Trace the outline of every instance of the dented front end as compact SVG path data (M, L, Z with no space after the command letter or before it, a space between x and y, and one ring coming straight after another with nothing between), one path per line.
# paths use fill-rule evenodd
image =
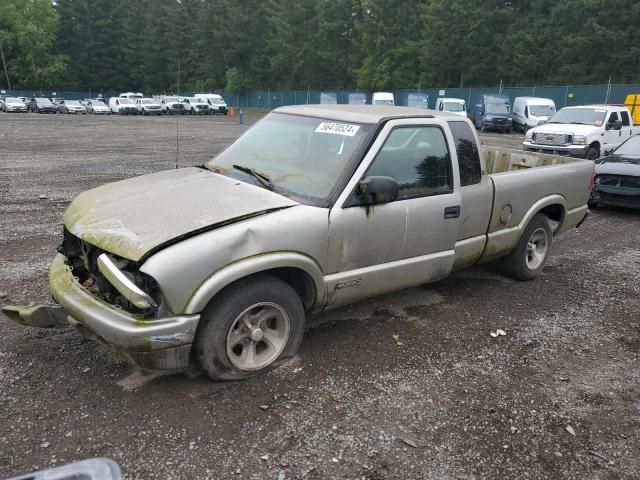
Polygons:
M2 308L3 313L20 324L39 327L52 328L70 325L76 328L84 337L106 345L126 360L144 369L185 370L189 365L189 356L200 315L171 315L160 302L146 310L129 304L113 287L104 285L105 279L86 269L75 259L60 253L52 261L49 278L50 290L58 305L50 306L7 306Z

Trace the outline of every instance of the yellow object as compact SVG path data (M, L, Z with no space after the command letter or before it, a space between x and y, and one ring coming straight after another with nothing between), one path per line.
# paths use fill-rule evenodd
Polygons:
M633 125L640 125L640 94L628 94L625 100L625 106L630 110L632 118Z

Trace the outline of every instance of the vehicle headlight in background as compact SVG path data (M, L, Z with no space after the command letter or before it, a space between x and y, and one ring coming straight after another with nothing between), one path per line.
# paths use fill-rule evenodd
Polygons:
M525 135L525 140L528 141L532 141L534 133L534 131L532 130L528 130Z
M145 309L158 306L155 300L149 295L137 286L124 272L120 270L110 256L105 253L98 256L97 263L98 269L105 278L121 295L138 308Z
M572 141L573 144L578 145L587 145L587 137L582 135L574 135Z

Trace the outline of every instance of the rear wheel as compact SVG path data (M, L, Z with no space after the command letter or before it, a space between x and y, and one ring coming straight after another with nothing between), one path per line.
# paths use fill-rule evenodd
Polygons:
M549 254L553 238L553 234L549 220L545 215L538 213L533 218L525 229L521 238L514 250L508 256L501 258L500 269L507 276L523 281L535 279L541 275Z
M290 285L270 275L260 274L231 285L216 297L203 313L202 320L194 346L198 362L210 379L226 381L243 379L253 375L271 370L296 354L302 339L305 323L305 312L300 298Z

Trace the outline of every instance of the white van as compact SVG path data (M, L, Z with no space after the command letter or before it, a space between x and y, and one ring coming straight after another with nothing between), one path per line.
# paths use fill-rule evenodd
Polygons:
M138 114L138 110L135 104L133 99L126 97L111 97L109 101L109 107L112 113L120 114L123 115L134 114L134 115Z
M514 101L512 111L513 125L513 129L525 132L531 128L544 124L556 113L556 107L554 101L548 98L528 97L516 97Z
M374 92L372 98L372 105L387 105L394 106L395 102L393 93L387 92Z
M215 94L210 93L208 94L195 94L194 97L201 99L208 103L210 107L210 114L215 114L219 113L222 114L227 115L228 109L227 105L225 101L221 95Z
M407 107L415 108L428 109L429 107L429 97L427 94L419 93L411 93L413 94L408 94L407 99Z
M437 99L436 104L436 110L443 111L464 116L466 116L466 104L465 100L456 98L448 98L442 97Z

